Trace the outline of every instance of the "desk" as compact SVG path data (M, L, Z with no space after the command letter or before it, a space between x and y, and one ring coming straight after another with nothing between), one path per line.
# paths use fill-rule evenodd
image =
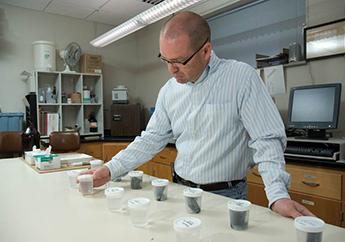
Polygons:
M153 201L153 193L150 183L151 177L145 176L144 181L144 188L140 190L129 190L129 180L126 176L119 185L125 188L126 199L143 195L151 199L150 224L147 228L133 228L128 213L112 213L108 211L105 197L102 188L95 195L88 197L84 197L76 190L69 187L68 178L65 172L60 172L44 174L39 174L32 169L19 158L0 160L0 242L7 242L93 242L97 241L108 242L175 242L175 236L172 225L173 220L178 217L186 215L182 193L183 186L176 184L169 184L168 200L161 202ZM201 242L223 242L227 241L238 242L252 241L261 242L288 242L295 241L295 231L292 219L284 218L272 212L266 208L254 205L250 212L250 220L249 229L245 231L235 231L229 228L228 223L227 198L205 192L202 199L202 210L200 214L192 215L202 220ZM326 225L323 242L341 242L345 236L345 229L330 225Z

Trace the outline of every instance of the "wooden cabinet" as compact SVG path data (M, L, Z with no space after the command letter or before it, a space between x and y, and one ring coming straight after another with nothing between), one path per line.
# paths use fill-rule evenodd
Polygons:
M149 175L167 179L172 181L172 164L176 157L176 149L173 147L166 147L159 153L149 161L137 168L138 170L142 170L144 173ZM108 143L103 143L103 161L108 162L115 155L119 152L124 149L128 146L129 142L110 142Z
M292 164L287 164L286 169L291 176L291 183L289 189L289 193L292 199L302 204L317 216L321 218L328 223L339 226L345 227L343 220L343 214L345 210L344 204L345 202L345 171L337 169L322 167L317 167L312 165ZM254 203L263 206L267 206L268 202L266 196L262 179L256 167L249 171L247 175L248 187L248 199Z
M83 153L90 155L95 158L99 159L103 159L103 151L102 153L103 146L101 142L93 142L89 143L83 143L81 144L79 150L76 152Z
M107 143L103 143L103 158L104 162L107 162L111 160L113 156L117 154L119 152L124 149L128 146L129 142L111 142Z
M328 223L339 226L341 226L341 202L336 200L322 198L317 196L307 195L302 193L292 192L290 191L289 193L292 199L298 202L307 208L313 213L317 216L321 218Z
M268 201L264 190L264 186L259 184L252 183L248 181L248 200L255 204L266 207L268 206Z
M152 159L152 160L146 163L139 167L138 166L138 170L142 170L146 174L151 175L156 177L168 179L170 181L172 181L172 167L176 157L176 149L172 147L166 147L160 152L155 156Z
M342 175L329 172L321 170L322 171L311 168L305 167L295 166L290 165L286 168L291 176L291 181L290 190L308 194L312 195L321 196L327 198L338 200L341 200L341 191Z
M342 202L341 205L341 226L344 227L345 227L345 202Z

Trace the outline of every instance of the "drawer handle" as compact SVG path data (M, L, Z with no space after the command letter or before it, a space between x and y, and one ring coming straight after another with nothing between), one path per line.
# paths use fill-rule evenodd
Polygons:
M319 183L311 182L302 181L302 183L308 186L313 187L317 187L321 185Z
M159 158L162 159L168 159L165 157L160 155Z

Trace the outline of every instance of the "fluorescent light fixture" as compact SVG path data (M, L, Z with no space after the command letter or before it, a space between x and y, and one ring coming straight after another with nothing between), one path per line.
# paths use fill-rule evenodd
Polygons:
M165 0L159 4L154 6L147 10L139 14L133 18L127 21L107 32L98 37L90 42L93 46L98 47L103 47L132 33L142 28L174 13L192 5L203 0Z

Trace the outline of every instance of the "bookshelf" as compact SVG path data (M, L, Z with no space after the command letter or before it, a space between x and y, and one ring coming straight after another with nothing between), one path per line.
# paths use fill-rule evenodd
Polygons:
M36 71L34 73L37 97L37 111L38 129L42 138L48 138L51 131L63 131L71 129L79 129L80 136L104 136L103 119L103 80L101 74L96 74L69 72L48 72ZM97 132L90 132L90 125L88 119L93 113L97 121ZM84 89L88 90L90 94L90 98L86 98Z

